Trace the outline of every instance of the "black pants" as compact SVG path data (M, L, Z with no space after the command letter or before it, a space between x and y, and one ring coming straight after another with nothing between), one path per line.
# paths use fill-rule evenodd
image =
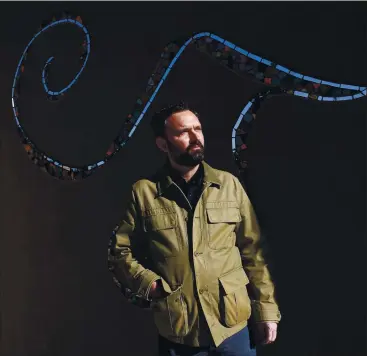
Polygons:
M250 340L248 327L246 327L224 341L217 347L195 347L174 343L160 336L159 337L158 345L159 351L158 355L161 356L256 356L256 350L250 346Z

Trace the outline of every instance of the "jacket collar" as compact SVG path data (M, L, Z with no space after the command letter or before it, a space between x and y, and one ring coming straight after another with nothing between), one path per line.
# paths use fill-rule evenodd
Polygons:
M160 196L174 183L169 173L169 167L167 162L161 169L158 174L157 188L158 196ZM210 166L204 161L202 161L204 172L204 177L203 179L204 185L217 184L220 188L221 183L214 169Z

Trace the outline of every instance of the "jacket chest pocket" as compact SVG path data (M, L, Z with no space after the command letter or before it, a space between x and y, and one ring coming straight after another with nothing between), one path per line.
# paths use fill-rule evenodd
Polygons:
M235 243L236 237L235 232L236 224L241 221L241 218L239 210L237 207L211 207L206 209L207 219L208 244L211 249L218 250L233 247Z
M182 248L179 237L178 224L178 220L177 213L163 213L143 217L143 230L148 233L148 237L153 257L157 257L162 256L166 257L175 256L182 250Z

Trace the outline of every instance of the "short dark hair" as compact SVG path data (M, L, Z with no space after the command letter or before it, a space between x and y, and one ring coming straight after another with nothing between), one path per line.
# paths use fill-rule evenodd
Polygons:
M189 107L187 103L183 101L179 103L166 106L153 114L151 121L151 126L153 130L155 137L165 137L165 130L166 120L175 113L179 113L185 111L189 111L193 112L198 117L198 113Z

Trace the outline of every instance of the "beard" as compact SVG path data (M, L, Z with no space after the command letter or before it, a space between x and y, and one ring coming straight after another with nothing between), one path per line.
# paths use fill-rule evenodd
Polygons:
M204 147L200 141L197 141L193 143L187 148L185 152L180 152L172 143L167 140L168 145L170 152L172 160L177 164L183 166L190 167L194 167L201 163L204 159ZM194 150L193 149L194 147L200 147Z

